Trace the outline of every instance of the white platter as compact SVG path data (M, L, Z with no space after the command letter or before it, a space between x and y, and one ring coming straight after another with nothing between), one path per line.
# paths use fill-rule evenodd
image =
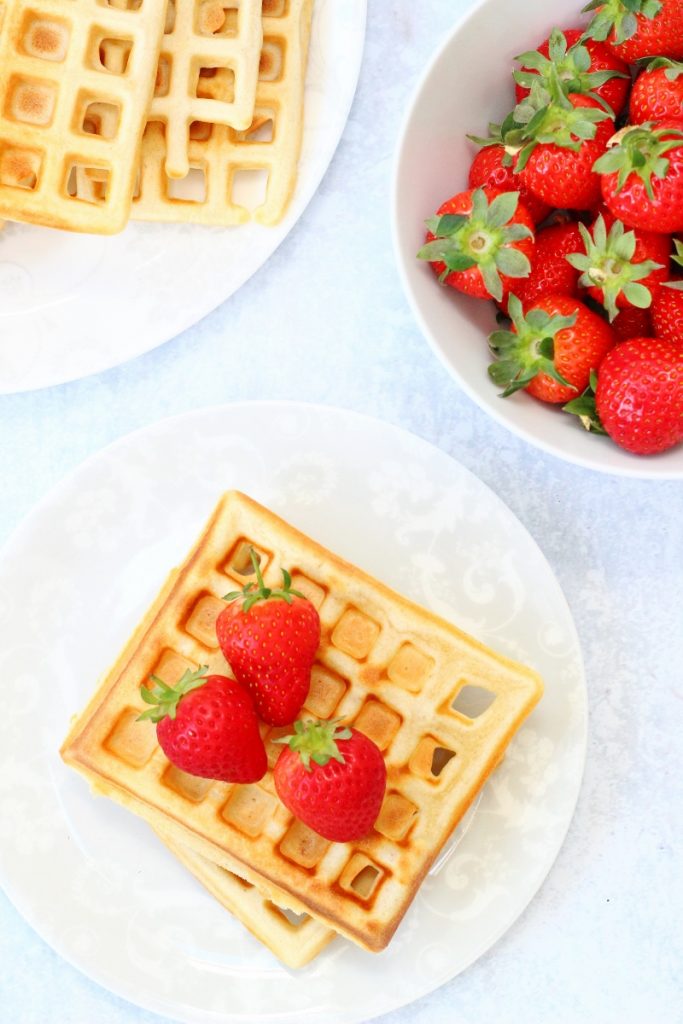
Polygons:
M184 1022L276 1021L280 1024L353 1024L407 1003L449 980L480 956L510 927L536 893L561 847L576 801L585 756L586 694L577 636L567 604L542 553L505 505L474 476L438 449L392 426L350 412L294 403L248 403L210 409L172 418L125 437L83 464L32 511L0 555L0 673L3 680L0 879L19 910L52 947L95 981L141 1006ZM185 873L142 821L106 799L93 797L84 780L61 764L57 751L72 714L82 707L171 567L182 559L221 491L235 486L253 496L335 551L505 653L534 665L545 677L546 695L515 739L453 847L428 878L387 951L374 957L338 939L309 967L299 973L286 970Z
M491 359L486 338L496 327L492 304L463 296L446 287L439 287L430 267L415 257L424 240L424 221L450 196L467 188L468 169L478 148L466 138L466 133L485 135L489 121L501 121L514 105L512 74L515 55L537 46L555 26L567 28L583 24L578 0L517 0L511 21L509 0L478 0L454 27L428 63L413 96L396 151L393 196L393 227L395 251L403 286L423 335L459 386L489 415L531 444L575 464L602 472L641 478L683 478L683 444L657 456L635 456L619 448L607 438L587 433L574 417L536 401L524 393L503 400L486 372Z
M367 0L315 0L305 102L305 128L298 183L291 206L282 222L272 229L253 224L227 229L185 225L132 224L114 237L85 236L8 222L0 233L0 393L19 392L61 383L110 368L145 352L174 337L216 308L260 268L290 231L313 196L338 144L354 95L363 52Z

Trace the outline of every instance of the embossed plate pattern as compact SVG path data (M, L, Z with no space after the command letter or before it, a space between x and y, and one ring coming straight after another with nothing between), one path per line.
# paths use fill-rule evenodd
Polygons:
M474 961L513 923L538 889L561 845L573 811L584 761L586 710L581 657L571 616L554 576L537 547L513 515L480 481L438 449L394 427L352 413L301 404L251 403L196 412L162 422L124 438L88 461L54 490L26 519L0 557L0 628L5 699L0 734L6 761L0 779L0 876L20 911L56 950L101 984L140 1005L182 1021L268 1020L352 1024L405 1004L443 983ZM387 951L375 957L336 939L308 969L288 972L221 909L175 861L143 822L108 800L93 798L84 782L61 763L56 752L71 716L85 701L172 565L181 559L219 494L228 487L239 488L386 583L453 621L501 652L534 665L545 678L546 695L516 738L458 838L436 864Z
M237 290L263 264L289 232L312 197L332 157L348 115L359 72L365 33L366 0L315 0L305 98L305 128L296 192L283 221L273 228L250 224L230 229L192 225L130 224L121 234L109 237L83 236L7 222L0 234L0 395L58 384L112 367L154 348L197 322Z

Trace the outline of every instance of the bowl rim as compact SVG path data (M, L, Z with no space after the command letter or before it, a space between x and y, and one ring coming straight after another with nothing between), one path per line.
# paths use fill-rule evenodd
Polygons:
M422 334L443 366L469 398L486 414L526 442L561 460L596 472L637 479L662 480L683 479L683 466L670 466L663 462L669 452L651 456L638 456L616 446L609 450L617 453L620 462L605 464L599 459L582 454L570 455L557 446L525 427L511 420L504 412L502 402L500 412L493 405L485 404L455 363L446 353L440 341L428 325L413 290L408 271L408 263L399 234L399 224L401 216L400 197L400 178L412 127L423 91L435 68L452 45L464 26L483 8L499 0L477 0L456 21L433 51L413 88L403 117L394 151L391 176L390 207L391 231L394 254L404 294Z

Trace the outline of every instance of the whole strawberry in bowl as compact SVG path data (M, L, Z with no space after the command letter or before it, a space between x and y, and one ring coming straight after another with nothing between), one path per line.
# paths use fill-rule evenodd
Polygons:
M527 317L537 303L554 295L579 300L600 322L614 346L633 336L651 336L658 296L664 292L662 317L675 326L677 299L667 264L673 236L680 234L676 204L679 140L675 126L654 121L622 128L629 116L628 91L646 64L635 66L629 49L618 50L627 37L647 50L655 36L647 34L645 22L653 22L665 47L638 54L638 59L667 55L660 77L678 78L675 38L670 48L673 5L654 0L606 0L583 14L575 0L519 0L512 23L504 0L479 0L440 46L417 89L406 118L396 157L393 208L394 243L401 280L420 330L455 381L486 413L533 445L576 464L602 471L638 477L683 478L683 443L646 458L627 451L605 436L582 430L576 419L563 411L564 404L582 399L585 365L575 383L560 369L575 398L554 402L536 401L524 383L516 396L501 401L500 392L532 371L528 354L523 357L524 368L508 366L497 389L488 372L491 356L486 340L497 329L514 331L514 323L502 322L514 294ZM530 195L552 209L547 220L536 216L529 274L515 278L500 302L479 301L435 283L433 270L415 257L424 243L424 222L442 202L470 184L519 192L522 205L530 204ZM646 209L649 190L670 190L665 223L631 223L603 186L613 175L621 198L634 184L612 153L624 148L624 135L632 130L658 134L649 154L635 155L636 177L642 186L634 208ZM564 359L563 345L540 338L537 352L554 362L556 348ZM602 212L606 237L595 238L596 220ZM646 162L652 173L646 184L637 173ZM579 268L567 259L576 255L586 257ZM485 144L478 152L472 143L474 136ZM580 224L592 239L588 251ZM545 374L558 389L567 386ZM610 234L615 219L623 225ZM654 180L667 177L664 189Z
M220 647L237 680L249 690L259 715L264 722L274 726L284 726L292 723L299 713L309 692L313 661L320 642L320 619L314 605L291 586L291 578L288 570L282 570L283 582L280 588L266 587L254 549L250 555L257 583L249 583L240 591L228 593L225 598L228 603L216 620L216 632Z

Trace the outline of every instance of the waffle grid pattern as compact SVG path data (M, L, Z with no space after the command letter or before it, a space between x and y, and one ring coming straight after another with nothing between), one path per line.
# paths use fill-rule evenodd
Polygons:
M147 118L165 124L166 151L165 170L168 177L183 178L189 173L188 149L190 124L194 122L227 125L240 130L247 130L252 124L262 38L261 0L169 0L154 95Z
M223 499L207 532L148 617L149 626L132 643L104 685L112 688L85 711L64 749L66 759L76 767L99 776L97 784L172 835L219 864L231 868L284 905L303 910L372 950L386 945L433 860L500 759L512 734L540 697L541 683L533 673L497 656L446 623L411 604L321 548L248 499L233 493ZM319 609L323 635L305 711L320 717L341 716L371 737L385 754L388 781L387 795L373 833L356 844L329 843L295 820L278 801L270 772L256 785L240 786L191 778L170 765L157 744L155 730L135 721L142 705L138 691L152 673L172 683L188 668L207 663L211 671L229 672L216 641L214 623L223 606L222 595L248 580L248 545L256 548L267 585L279 583L281 565L291 569L294 583ZM289 730L263 728L271 768L281 748L271 741Z
M302 134L304 82L313 0L263 0L263 39L253 117L248 127L241 131L210 120L212 105L223 99L226 82L220 73L200 80L206 106L189 127L189 189L176 189L169 177L175 163L171 157L172 141L155 100L143 139L141 173L133 204L133 218L140 220L202 223L229 226L252 220L269 225L279 222L293 193Z
M5 103L0 111L0 216L80 231L115 232L124 227L129 214L144 115L150 100L163 23L164 0L132 0L125 10L94 0L9 0L0 10L0 95ZM126 58L117 72L104 66L103 53L113 42ZM84 196L79 192L78 181L86 173L94 183ZM107 131L102 132L102 114L106 112Z

